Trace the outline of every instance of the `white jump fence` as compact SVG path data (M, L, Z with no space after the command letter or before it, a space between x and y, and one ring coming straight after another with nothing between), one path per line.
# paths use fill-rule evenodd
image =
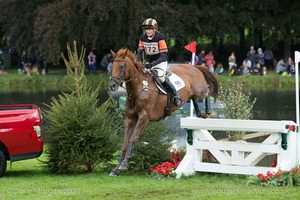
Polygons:
M177 178L183 175L188 176L198 172L208 172L253 175L261 173L266 174L267 171L288 170L300 164L300 144L299 123L300 119L299 90L299 74L300 52L295 50L295 81L296 103L296 123L292 121L247 120L221 119L203 119L192 117L192 106L191 108L191 117L181 119L181 127L187 130L186 154L176 170ZM216 141L208 130L229 131L262 132L272 133L261 143L257 143L242 141L233 142L223 141ZM272 154L277 156L277 166L273 167L258 166L257 164L265 157ZM208 150L216 159L219 163L213 163L203 162L203 150Z
M220 119L204 119L191 117L181 119L181 127L187 129L186 155L176 170L177 178L183 175L187 176L192 175L196 172L209 172L234 174L255 175L261 173L265 174L268 171L277 171L279 168L283 170L289 170L299 164L298 156L299 152L300 142L299 134L297 134L297 126L295 122L291 121L248 120ZM262 143L257 143L242 141L231 142L229 141L216 141L215 139L208 130L229 131L262 132L271 133ZM275 154L277 155L277 166L275 167L256 166L265 156ZM203 162L203 150L209 150L219 163L213 163Z

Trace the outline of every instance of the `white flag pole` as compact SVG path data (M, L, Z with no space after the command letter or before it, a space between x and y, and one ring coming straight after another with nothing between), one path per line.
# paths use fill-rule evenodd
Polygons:
M193 100L190 100L190 117L193 117L193 111L194 109L193 104ZM191 64L194 65L195 65L195 53L192 53L192 57Z
M299 75L299 70L298 66L299 68L300 57L300 53L299 51L295 51L295 83L296 99L296 123L299 128L299 77L298 79Z
M195 53L192 53L192 57L191 64L194 65L195 65Z

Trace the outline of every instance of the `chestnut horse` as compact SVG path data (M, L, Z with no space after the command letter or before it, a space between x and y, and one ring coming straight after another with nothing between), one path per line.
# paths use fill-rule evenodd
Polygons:
M169 105L171 113L180 108L183 104L177 107L172 103L168 103L169 99L168 95L161 92L156 85L151 72L143 67L142 63L136 61L134 53L127 49L120 49L116 54L111 50L114 60L112 66L111 77L109 83L109 87L111 91L116 91L124 82L126 85L126 89L127 95L124 140L121 151L122 151L116 168L111 171L110 176L119 176L120 170L129 168L128 161L131 157L134 145L149 121L157 121L165 117L164 109ZM175 74L181 78L184 83L184 87L179 90L178 93L184 103L190 99L193 100L195 110L197 117L202 117L201 113L197 103L197 99L203 99L210 95L216 99L218 92L218 82L214 75L204 67L187 64L180 64L170 67L168 71Z

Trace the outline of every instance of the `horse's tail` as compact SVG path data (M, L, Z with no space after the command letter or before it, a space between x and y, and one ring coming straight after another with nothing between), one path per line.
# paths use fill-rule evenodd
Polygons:
M209 71L206 67L200 66L195 67L200 71L201 71L205 78L205 79L207 82L209 86L211 96L216 100L217 96L218 96L219 84L217 79L214 74Z

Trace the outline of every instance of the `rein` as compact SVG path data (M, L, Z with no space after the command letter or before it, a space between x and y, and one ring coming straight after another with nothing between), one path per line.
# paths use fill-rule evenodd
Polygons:
M111 76L111 80L115 81L115 82L119 81L121 83L125 83L126 85L126 83L131 81L138 77L141 73L138 73L134 76L133 77L126 80L124 78L126 71L126 70L128 67L127 60L125 59L115 59L114 62L116 61L119 62L125 62L125 66L121 66L120 64L120 66L122 69L122 73L119 77ZM130 69L129 70L130 72Z

